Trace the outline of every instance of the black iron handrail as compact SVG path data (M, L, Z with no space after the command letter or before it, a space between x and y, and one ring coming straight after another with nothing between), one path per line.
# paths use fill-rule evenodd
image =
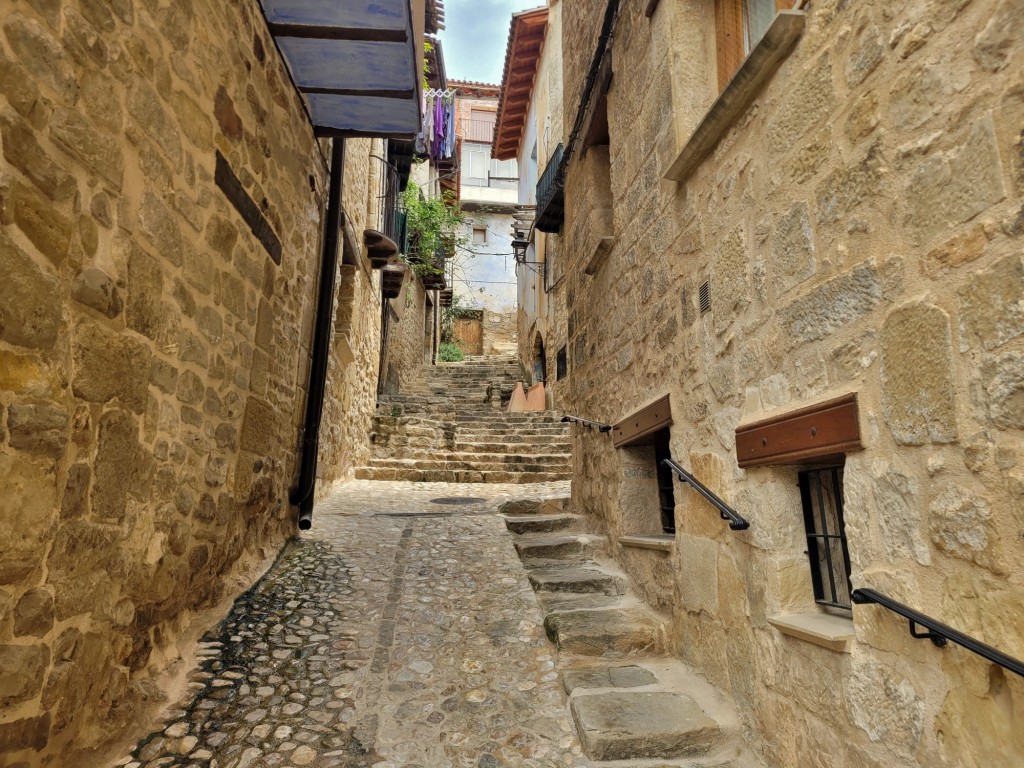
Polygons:
M949 640L1015 673L1024 677L1024 662L1014 658L951 627L901 603L873 589L861 588L853 591L851 596L854 604L861 605L875 603L908 619L910 633L914 638L931 640L938 647L944 647ZM928 632L917 632L917 625L927 628Z
M605 424L575 416L565 415L561 418L561 422L572 422L579 423L585 426L589 429L595 428L602 433L610 433L612 429L611 425Z
M718 509L722 519L730 521L729 527L733 530L747 530L750 525L746 519L739 515L737 511L731 507L672 459L668 458L662 460L662 464L668 467L684 482L690 485L710 503Z

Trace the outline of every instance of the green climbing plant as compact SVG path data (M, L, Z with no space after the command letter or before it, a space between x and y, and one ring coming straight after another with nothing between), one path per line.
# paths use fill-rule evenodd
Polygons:
M444 341L440 343L438 350L438 359L443 362L460 362L465 358L462 351L453 341Z
M440 268L435 262L435 255L442 246L449 252L460 246L464 246L468 239L463 233L463 216L452 196L448 195L443 198L430 198L425 196L416 184L410 182L402 194L402 201L406 212L409 243L406 260L420 276L439 272Z

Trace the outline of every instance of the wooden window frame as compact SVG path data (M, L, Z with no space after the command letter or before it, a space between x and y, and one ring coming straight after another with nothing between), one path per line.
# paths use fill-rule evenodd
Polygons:
M718 91L722 92L743 63L749 53L744 26L745 21L744 0L715 0L716 55ZM791 9L800 3L793 0L775 0L775 12Z

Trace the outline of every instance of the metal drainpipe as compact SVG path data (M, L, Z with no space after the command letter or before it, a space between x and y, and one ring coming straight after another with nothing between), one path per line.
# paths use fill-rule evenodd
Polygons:
M325 391L330 348L340 232L342 221L342 191L344 175L345 139L336 139L332 143L328 203L323 242L315 327L312 344L301 461L298 484L290 490L289 501L299 507L298 524L299 530L311 529L318 456L319 433Z

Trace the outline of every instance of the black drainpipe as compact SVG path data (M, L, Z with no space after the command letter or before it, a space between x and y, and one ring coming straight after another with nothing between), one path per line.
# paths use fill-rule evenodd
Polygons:
M345 140L336 138L332 142L328 204L323 243L314 335L312 342L311 360L307 393L301 461L298 483L289 493L290 503L299 507L298 524L299 530L311 529L318 454L318 443L330 348L341 221L345 147Z

